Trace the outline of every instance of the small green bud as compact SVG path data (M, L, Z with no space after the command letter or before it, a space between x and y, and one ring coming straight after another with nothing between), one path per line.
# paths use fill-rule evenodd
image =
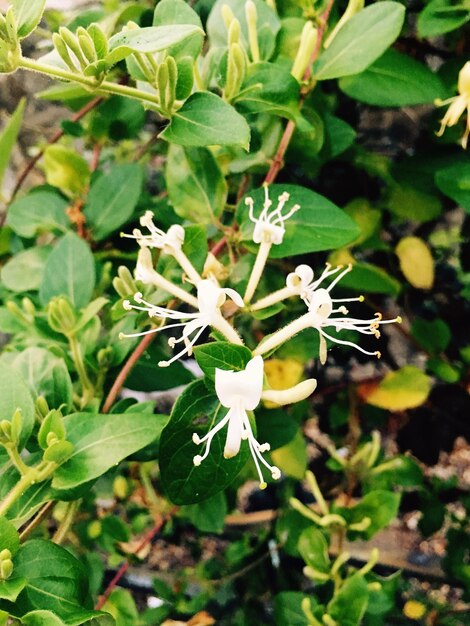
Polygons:
M65 439L66 433L61 412L55 409L50 411L44 419L40 427L38 434L38 442L42 449L46 449L57 441Z
M224 4L221 9L221 13L225 26L228 30L232 21L236 18L235 17L229 5L225 4Z
M68 28L64 27L59 27L59 34L62 39L69 49L73 52L77 59L82 69L84 69L88 64L83 54L80 46L78 41L76 37Z
M0 39L6 40L8 36L7 33L6 21L4 16L1 12L0 15Z
M7 580L11 575L13 571L13 563L11 559L7 559L0 562L0 580Z
M5 420L0 421L0 442L5 445L11 443L11 424L9 420L3 419Z
M99 350L97 354L97 361L100 368L107 368L111 365L111 361L113 353L112 347L107 347Z
M107 56L108 52L108 40L105 33L100 26L96 23L92 23L87 29L90 36L93 41L95 51L98 59L103 59Z
M11 420L11 440L15 445L19 441L21 433L23 423L22 412L20 408L17 408L14 413Z
M46 439L47 447L51 447L52 445L58 441L58 439L57 435L53 432L49 432L46 437Z
M10 550L8 549L2 549L4 550L0 551L0 561L11 559L12 555Z
M301 35L299 46L291 71L292 76L300 82L302 81L305 73L310 64L313 52L314 51L317 39L317 31L309 20L304 25Z
M29 298L26 297L22 299L22 306L25 313L32 317L34 317L36 313L36 308L34 304Z
M85 57L89 63L93 63L98 59L95 49L93 40L89 33L82 27L77 28L77 35L79 44L82 51Z
M65 43L61 37L58 33L53 33L52 38L53 44L57 52L63 61L71 71L78 71L69 53L68 48Z
M57 332L66 335L72 333L77 323L77 318L76 313L68 299L64 296L59 296L52 299L49 303L47 311L48 317L48 322L51 328Z
M245 14L248 27L248 36L252 60L255 64L260 61L260 55L258 39L257 24L258 19L256 5L252 0L248 0L245 5Z
M224 90L224 98L229 101L238 95L242 84L246 74L246 57L242 47L237 43L235 43L230 46L228 55L227 66L227 71L226 82Z
M339 32L344 26L353 16L364 8L365 0L349 0L348 6L338 22L324 43L324 48L327 49L331 44Z
M49 407L47 402L45 398L43 396L39 396L36 400L35 407L36 413L39 417L41 421L42 422L44 418L48 415L49 411Z
M7 35L9 42L15 45L18 41L17 30L17 26L16 19L13 7L10 7L7 11L5 16L5 20Z
M233 19L228 29L228 47L235 43L239 43L241 30L240 23L237 19Z
M129 492L129 487L128 482L124 476L117 476L113 482L113 492L116 498L123 500L128 496Z
M94 520L88 525L87 530L87 534L90 539L97 539L101 534L102 530L102 526L100 521L98 520Z
M167 64L164 62L158 67L157 76L157 85L158 87L161 106L164 111L168 111L168 83L169 79L168 68Z

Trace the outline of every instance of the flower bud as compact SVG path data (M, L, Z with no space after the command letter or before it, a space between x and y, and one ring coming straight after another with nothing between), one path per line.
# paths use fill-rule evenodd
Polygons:
M59 27L59 34L63 41L69 49L73 52L77 59L82 69L84 69L88 64L84 56L77 38L67 27Z
M65 43L61 37L58 33L53 33L52 38L53 44L57 52L62 60L71 71L78 71L69 53L69 51Z
M0 421L0 443L4 445L11 443L11 424L9 420L3 419L5 420Z
M315 389L317 385L316 379L309 379L304 381L303 381L291 388L283 390L278 390L272 389L263 391L261 398L266 401L272 402L279 406L295 403L305 399L311 395Z
M7 11L5 17L5 22L7 34L8 39L11 44L16 45L18 39L17 30L17 26L16 19L13 7L10 7Z
M260 61L260 56L258 39L257 24L257 19L258 19L256 6L253 0L248 0L245 5L245 14L248 27L248 36L252 60L255 64Z
M55 409L50 411L41 424L38 434L38 442L42 449L46 449L58 441L65 439L66 433L61 412Z
M43 396L39 396L36 400L35 407L36 413L39 417L41 422L42 422L44 418L48 415L49 411L49 407L47 402L45 398Z
M309 67L317 39L317 31L313 26L311 22L307 21L304 26L301 35L299 46L291 71L292 76L299 82L302 81L306 71Z
M232 21L236 18L235 17L229 5L225 4L224 4L221 9L221 13L225 26L228 30Z
M77 323L77 316L69 300L64 296L59 296L52 299L49 303L47 311L49 325L55 331L65 335L68 335L72 333Z
M89 63L94 63L97 59L97 55L95 49L93 40L87 30L80 26L77 30L77 34L78 42L83 53L85 57Z
M94 48L98 59L104 59L108 53L108 40L104 32L98 23L92 23L87 29L90 36L93 41Z
M0 580L7 580L11 575L13 571L13 563L11 559L7 559L0 562Z
M240 35L241 29L239 20L234 18L230 24L228 31L228 44L229 48L233 43L239 43L240 39Z
M20 408L17 408L14 413L11 420L11 428L10 432L11 442L14 444L18 443L21 433L23 423L22 412Z
M0 561L11 559L12 555L10 550L8 549L2 549L4 550L0 551Z
M97 354L97 362L100 368L108 368L111 364L113 354L113 350L111 346L104 348L100 349Z

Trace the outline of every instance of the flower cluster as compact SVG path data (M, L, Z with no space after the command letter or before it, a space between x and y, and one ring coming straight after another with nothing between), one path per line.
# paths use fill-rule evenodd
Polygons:
M270 450L269 443L259 443L253 432L251 412L263 401L269 401L281 406L301 401L312 394L316 386L316 379L309 379L283 391L264 389L264 363L263 356L275 350L302 330L313 328L318 332L320 341L319 360L323 365L327 356L327 340L342 345L351 346L368 355L381 356L378 351L371 352L352 342L330 334L332 328L338 333L344 330L380 337L379 326L400 321L400 317L385 321L378 312L370 319L360 319L349 316L346 303L364 301L363 296L351 298L336 298L331 294L334 288L352 269L351 265L334 267L328 264L317 279L311 267L303 264L287 275L285 287L250 304L264 270L271 246L281 244L285 235L285 223L301 208L296 204L286 208L290 199L287 191L281 194L274 209L265 185L265 198L259 217L255 216L254 199L246 198L250 220L254 223L253 240L260 247L243 297L234 289L221 286L212 272L209 278L202 278L184 251L185 230L182 226L174 225L166 233L154 224L152 212L146 212L140 224L148 230L148 235L135 228L132 235L122 235L136 239L140 248L134 277L143 283L163 290L190 308L186 311L154 304L140 292L134 293L133 300L124 300L123 305L126 310L146 313L151 328L121 337L135 337L170 329L181 329L181 335L167 340L171 348L182 345L169 360L160 362L159 366L166 367L182 357L191 355L195 345L209 328L215 330L229 342L238 345L244 345L242 338L224 314L227 298L231 301L230 311L242 310L246 313L259 311L290 298L297 297L305 304L307 312L265 339L253 350L251 359L241 371L215 368L215 392L220 403L228 412L202 437L194 433L192 439L196 446L205 445L201 453L194 455L194 466L200 466L209 455L214 437L226 428L224 457L228 459L238 455L243 441L247 443L258 474L261 487L266 487L262 469L266 468L274 479L280 478L280 469L268 462L263 455ZM157 272L152 261L151 248L158 249L164 254L173 256L183 271L182 285L176 285ZM187 287L196 289L196 295L191 294Z

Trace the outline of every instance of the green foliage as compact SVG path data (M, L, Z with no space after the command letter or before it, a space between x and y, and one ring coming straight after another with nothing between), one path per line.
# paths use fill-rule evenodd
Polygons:
M342 3L248 0L129 2L105 1L72 17L64 10L44 10L45 0L12 0L0 19L0 72L33 71L57 82L38 95L47 111L36 125L33 103L20 100L0 134L0 535L0 625L53 626L148 626L165 623L300 626L380 626L412 619L461 626L449 607L422 593L413 606L416 590L399 571L384 577L376 573L383 564L376 538L414 502L422 514L417 529L422 535L445 534L448 548L441 567L468 599L468 497L462 496L464 476L441 480L428 467L466 431L460 417L468 413L467 383L470 346L464 333L469 303L468 257L469 165L465 153L470 71L461 52L470 13L468 5L441 0L413 4L388 1ZM51 100L71 110L43 137L41 128ZM153 577L137 569L148 556ZM17 171L20 153L35 159ZM29 53L39 40L45 56ZM381 353L383 366L370 362Z

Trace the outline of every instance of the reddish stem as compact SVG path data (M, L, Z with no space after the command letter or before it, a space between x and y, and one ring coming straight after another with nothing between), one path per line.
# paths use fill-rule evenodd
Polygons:
M104 404L102 410L103 413L108 413L113 405L123 386L128 375L137 362L156 336L156 334L149 334L143 337L143 338L134 350L116 378L107 396Z
M18 178L10 200L13 200L29 174L43 155L46 148L42 148L34 158L30 160ZM104 99L102 96L94 98L70 118L70 121L77 122L98 106ZM57 143L64 135L66 131L62 130L57 130L47 142L47 145L51 145Z
M120 567L113 578L108 585L104 592L99 598L95 606L95 610L101 610L112 592L127 571L130 565L129 560L126 560ZM132 554L136 555L152 541L155 536L159 533L165 523L170 520L178 508L174 507L168 514L159 518L152 529L145 535L143 539Z

